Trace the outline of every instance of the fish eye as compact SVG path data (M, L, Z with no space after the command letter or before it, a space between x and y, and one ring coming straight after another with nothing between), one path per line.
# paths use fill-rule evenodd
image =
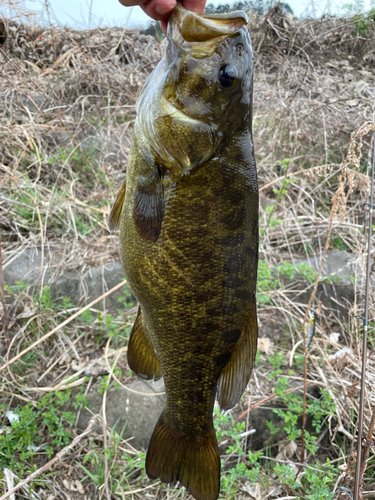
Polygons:
M220 67L218 76L219 80L219 81L223 87L228 88L232 86L237 82L237 77L236 79L237 74L236 69L232 64L225 64Z

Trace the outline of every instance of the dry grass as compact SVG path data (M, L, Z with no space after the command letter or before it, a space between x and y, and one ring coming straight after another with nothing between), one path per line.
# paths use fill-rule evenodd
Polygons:
M48 265L51 281L72 270L84 273L89 267L118 260L117 236L107 234L106 217L125 174L137 94L165 48L152 38L115 28L86 31L40 27L28 21L23 24L0 19L0 153L0 220L3 269L27 248L54 258L49 262L42 258L38 286L6 291L7 324L1 307L0 354L6 362L31 345L30 353L3 370L1 411L31 402L35 407L45 392L92 391L102 384L103 375L87 378L82 370L82 360L104 358L108 335L113 336L108 358L110 380L128 381L125 351L126 329L134 317L134 309L112 320L111 329L118 328L119 334L108 333L102 313L91 307L91 317L69 321L54 337L37 342L85 305L85 297L79 304L51 304L43 293ZM311 302L316 314L316 333L308 358L308 386L326 389L335 403L335 412L328 419L320 437L319 460L336 460L340 467L335 486L352 487L352 439L357 419L361 325L355 317L363 312L366 214L371 131L374 127L373 105L374 101L373 70L375 62L374 25L369 23L367 32L361 34L353 20L333 19L297 22L275 14L262 19L252 18L249 25L256 57L254 92L254 134L261 195L261 258L266 268L274 270L283 261L294 263L309 255L321 257L326 249L346 249L352 253L357 266L354 303L342 305L349 312L347 320L315 299ZM136 449L107 431L103 435L84 439L73 455L56 464L51 477L43 476L26 498L124 498L124 494L137 498L188 498L184 491L163 488L146 480ZM261 360L240 406L233 411L237 417L249 407L275 404L273 369L268 359L281 351L289 362L281 364L282 375L293 385L303 386L303 369L296 361L303 352L302 325L307 306L294 291L299 286L297 278L281 286L261 291L269 298L259 310L262 343ZM277 481L268 465L272 460L299 463L302 442L297 438L294 452L282 456L283 440L265 444L261 479L254 488L244 481L235 498L284 498L291 492ZM375 396L374 330L370 327L365 425L367 429ZM98 490L86 479L83 492L74 484L85 476L78 463L98 469L99 457L103 457L105 486ZM119 464L130 463L134 459L133 468L120 487L110 479ZM373 452L364 490L375 490L372 477ZM227 465L241 459L235 453L224 456ZM37 468L47 460L45 453L34 459ZM241 439L244 449L252 445L248 435ZM10 485L0 477L2 492L8 491ZM246 414L246 430L251 429L251 412ZM113 454L102 454L103 447L111 447ZM375 312L371 296L370 318ZM318 397L316 392L309 392L309 398ZM314 457L306 457L311 466ZM2 415L0 427L6 423Z

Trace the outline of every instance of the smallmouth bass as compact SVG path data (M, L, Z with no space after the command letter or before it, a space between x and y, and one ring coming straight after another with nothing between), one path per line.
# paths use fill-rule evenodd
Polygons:
M237 403L248 384L256 354L257 322L255 297L258 259L258 188L252 136L253 55L246 14L240 11L221 15L197 15L178 5L169 18L167 52L147 81L139 97L126 180L120 190L109 218L109 230L120 229L120 251L126 279L140 306L128 346L129 367L141 377L148 379L164 377L166 393L166 406L153 432L146 459L146 470L149 477L169 483L180 481L197 500L216 500L220 490L220 462L212 415L216 395L221 408L227 411Z

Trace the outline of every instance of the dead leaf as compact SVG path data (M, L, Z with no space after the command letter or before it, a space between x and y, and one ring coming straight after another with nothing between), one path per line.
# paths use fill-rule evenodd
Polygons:
M259 350L263 353L268 354L272 351L274 345L272 341L267 337L262 337L258 339L258 346Z
M71 357L68 352L65 352L62 357L59 363L60 366L66 363L69 364L71 360Z
M277 460L281 460L284 461L288 459L291 459L295 454L297 450L297 445L295 441L291 441L289 442L285 443L280 443L278 449L278 453L276 457Z
M87 376L96 376L109 373L108 367L105 359L103 358L99 358L97 359L91 360L86 367L84 373Z
M358 105L358 101L357 99L354 99L346 101L346 104L351 107L354 107Z
M77 480L76 479L75 483L78 493L83 494L84 494L85 491L81 483Z
M24 306L24 310L18 316L19 319L24 318L28 318L32 316L36 313L36 308L31 305L33 304L29 302Z
M67 480L69 479L65 479L62 481L65 488L71 491L77 491L77 489L73 481Z
M90 360L86 357L81 359L78 363L74 360L72 361L71 366L74 371L79 371L84 370L84 375L92 377L100 375L109 373L108 367L105 358L103 357Z
M247 481L240 489L250 495L251 498L255 500L262 500L263 496L262 497L261 487L259 483L254 483Z
M335 332L329 335L329 340L333 343L337 343L339 342L340 334Z

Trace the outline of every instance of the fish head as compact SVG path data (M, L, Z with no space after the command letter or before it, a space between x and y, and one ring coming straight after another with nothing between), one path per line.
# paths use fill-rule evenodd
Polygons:
M231 138L246 131L251 131L252 107L253 54L249 32L246 27L247 15L241 11L217 15L199 15L188 11L179 4L171 14L168 26L168 36L166 53L145 84L137 103L137 119L144 134L152 149L162 163L174 173L187 172L216 156Z

